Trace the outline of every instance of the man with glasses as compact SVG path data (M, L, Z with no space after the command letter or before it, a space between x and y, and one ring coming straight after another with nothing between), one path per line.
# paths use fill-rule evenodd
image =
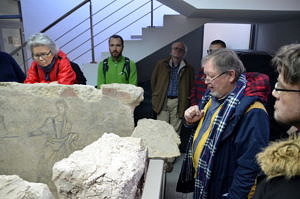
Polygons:
M203 76L204 76L202 67L196 71L196 72L194 84L191 91L191 104L193 105L197 105L200 101L204 94L206 90L206 86L203 80ZM226 44L224 41L220 40L215 40L211 42L208 51L207 49L207 53L208 55L217 50L226 48Z
M261 96L267 95L265 90L253 83L250 96L245 94L248 85L246 80L245 69L242 63L234 51L227 49L220 49L203 58L202 63L204 70L204 81L207 85L207 92L203 99L201 104L193 106L186 110L184 115L187 125L197 124L197 128L188 145L188 151L184 159L177 186L177 191L182 192L194 192L194 199L247 198L254 183L259 169L254 156L263 149L267 144L269 137L269 118L264 106L261 101Z
M264 174L264 175L258 177L258 183L254 199L280 199L278 198L298 199L300 195L300 138L299 134L300 130L300 44L292 44L281 47L273 59L273 64L276 66L279 73L278 80L272 93L272 94L276 99L274 107L274 117L276 121L293 126L293 131L290 132L290 138L273 143L257 156L258 161Z
M65 53L58 49L55 43L46 35L42 33L38 33L31 36L28 42L28 45L31 51L32 55L33 61L28 71L27 77L23 83L52 83L65 84L70 85L76 83L76 74L72 68L71 64Z
M152 97L152 106L154 111L157 115L157 119L165 121L171 124L174 128L177 133L179 134L183 116L185 109L189 107L190 103L189 97L191 88L193 84L194 76L194 71L192 66L188 64L184 57L187 53L187 49L186 45L182 42L176 42L172 44L171 51L171 57L169 57L159 61L156 65L153 71L151 79Z
M207 49L207 53L208 55L213 53L215 51L219 49L227 48L226 47L226 43L224 41L220 40L215 40L211 42L208 51Z

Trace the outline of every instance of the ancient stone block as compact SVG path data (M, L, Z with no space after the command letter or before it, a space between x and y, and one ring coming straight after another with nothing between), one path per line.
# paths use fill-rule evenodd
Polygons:
M109 95L102 94L102 91L91 86L79 85L35 84L0 83L0 174L7 175L18 175L24 179L33 182L42 182L48 184L50 188L55 187L51 183L51 170L54 163L66 157L74 151L80 149L96 140L106 132L112 132L121 136L130 136L134 128L133 112L134 108L143 98L143 89L132 85L121 84L109 86L107 84L103 90L110 90ZM118 96L121 96L120 101Z
M140 138L126 137L120 137L114 134L104 134L100 139L85 147L83 150L74 152L68 157L56 163L53 168L53 180L57 188L59 198L63 199L72 198L87 198L96 199L100 198L115 199L135 199L137 191L137 186L144 172L147 155L147 151Z
M144 140L145 144L148 148L148 158L172 158L180 156L180 152L178 146L180 144L180 140L178 135L174 129L173 126L164 121L149 119L140 119L138 123L131 136L136 137L142 138Z
M34 183L28 182L15 175L0 175L0 198L3 199L50 199L54 199L54 197L46 184L38 183Z

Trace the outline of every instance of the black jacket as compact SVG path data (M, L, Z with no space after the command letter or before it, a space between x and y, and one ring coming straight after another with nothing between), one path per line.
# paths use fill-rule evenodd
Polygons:
M273 143L265 149L265 151L258 155L258 161L265 175L258 177L256 191L253 199L300 199L300 137L296 138L290 139L289 140L281 141Z

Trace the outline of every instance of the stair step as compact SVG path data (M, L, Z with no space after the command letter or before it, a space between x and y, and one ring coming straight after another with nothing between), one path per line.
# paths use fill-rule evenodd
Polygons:
M141 40L142 39L142 35L131 35L131 39L134 40Z

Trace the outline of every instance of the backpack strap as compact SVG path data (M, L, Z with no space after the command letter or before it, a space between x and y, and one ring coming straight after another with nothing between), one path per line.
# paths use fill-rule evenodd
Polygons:
M130 73L130 59L127 57L125 57L125 62L123 67L122 72L123 73L125 74L125 78L127 82L129 81ZM126 68L126 72L125 70Z
M106 73L108 70L108 58L107 58L103 60L103 69L104 81L106 84Z

